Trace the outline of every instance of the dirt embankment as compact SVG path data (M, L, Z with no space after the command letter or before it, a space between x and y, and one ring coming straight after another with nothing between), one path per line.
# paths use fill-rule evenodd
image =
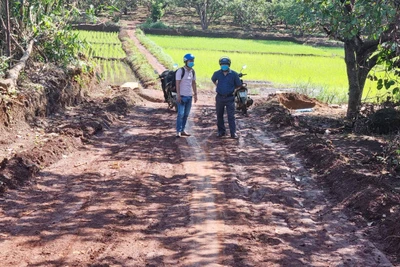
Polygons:
M338 208L343 210L349 217L349 219L361 227L372 240L377 241L380 247L392 255L394 262L400 262L400 246L398 240L400 225L398 219L400 215L400 190L399 169L396 163L397 157L393 152L399 144L398 138L373 134L354 134L350 123L344 119L346 110L336 106L332 107L307 97L294 94L279 94L269 98L265 103L261 103L255 110L257 117L263 118L269 122L265 129L273 132L287 145L289 149L300 157L316 179L335 201ZM297 112L293 109L306 109L301 112ZM363 120L366 125L369 120Z
M32 180L40 170L57 161L81 145L82 141L96 133L105 125L110 123L110 119L105 116L92 117L89 113L78 117L65 115L64 111L79 105L83 108L91 106L85 97L95 83L91 76L81 76L80 84L74 80L74 76L82 74L76 69L70 69L68 73L51 64L40 64L30 62L23 77L19 83L19 93L17 97L9 96L3 96L1 103L2 109L0 125L1 136L0 153L2 160L0 168L0 192L4 192L8 188L16 188Z

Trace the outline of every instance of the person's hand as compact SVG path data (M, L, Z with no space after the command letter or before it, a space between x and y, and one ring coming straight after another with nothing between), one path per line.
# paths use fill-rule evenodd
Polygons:
M197 101L197 94L194 94L194 103L198 102Z
M179 95L177 95L177 101L176 99L177 103L181 103L181 96Z

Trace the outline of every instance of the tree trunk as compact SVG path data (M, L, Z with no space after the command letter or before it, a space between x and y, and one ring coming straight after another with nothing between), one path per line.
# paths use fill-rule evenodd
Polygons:
M202 30L207 30L209 25L208 24L207 7L207 5L203 3L204 4L198 4L196 7L197 12L200 18Z
M6 46L7 48L6 53L7 57L11 57L11 30L10 15L10 11L9 0L6 0L5 4L6 22L6 30L5 28L6 34Z
M344 42L345 57L345 61L347 70L347 74L349 85L349 97L348 101L347 118L354 119L357 115L361 106L361 102L363 91L367 77L371 69L375 66L377 61L377 57L370 58L371 54L376 51L379 41L377 40L371 41L367 41L363 42L357 36L353 39Z
M345 61L346 67L349 86L349 93L347 114L347 118L351 119L356 117L358 113L361 102L362 90L360 86L359 77L359 69L357 64L356 55L356 47L353 41L349 40L344 42Z

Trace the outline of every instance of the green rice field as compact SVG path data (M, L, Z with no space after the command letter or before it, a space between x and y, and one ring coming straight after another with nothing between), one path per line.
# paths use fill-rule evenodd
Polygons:
M196 73L201 87L212 87L210 79L214 71L219 69L218 60L221 56L229 56L232 61L231 68L239 72L242 66L246 65L244 81L260 81L272 83L273 88L291 88L328 102L347 102L348 85L343 48L319 47L308 46L284 41L249 40L226 38L187 37L173 36L145 35L152 41L163 48L164 52L170 55L177 64L182 65L182 56L187 53L192 53L196 56L195 65ZM376 83L367 80L364 97L371 97L377 94Z
M95 43L108 44L119 44L121 43L118 37L118 32L107 32L93 31L79 30L74 31L78 34L79 38L86 41L91 44Z
M118 37L118 33L114 32L82 31L76 31L76 32L81 40L87 41L89 45L84 49L83 53L90 57L94 57L98 67L100 70L100 75L104 80L113 85L120 85L129 81L137 81L137 80L129 66L122 61L126 56L121 43Z
M97 59L94 60L98 63L97 64L101 69L101 75L104 80L113 85L121 85L126 82L130 81L134 81L138 80L134 77L130 68L128 65L121 61Z

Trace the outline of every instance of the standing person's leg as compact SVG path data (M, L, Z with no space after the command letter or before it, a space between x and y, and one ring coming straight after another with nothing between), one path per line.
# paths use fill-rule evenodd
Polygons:
M176 130L176 137L180 137L181 135L183 123L183 119L185 110L185 105L182 100L180 103L177 103L177 113Z
M226 105L228 120L230 131L230 133L231 137L235 137L236 133L236 129L235 114L235 108L234 97L230 97L227 101Z
M181 133L185 132L186 135L188 133L185 130L186 125L188 118L189 115L191 110L192 104L192 97L190 96L183 96L182 99L182 101L185 107L184 110L182 121L182 128Z
M218 136L222 136L226 134L226 129L224 123L224 111L225 105L222 98L218 96L216 96L216 110L217 120Z

